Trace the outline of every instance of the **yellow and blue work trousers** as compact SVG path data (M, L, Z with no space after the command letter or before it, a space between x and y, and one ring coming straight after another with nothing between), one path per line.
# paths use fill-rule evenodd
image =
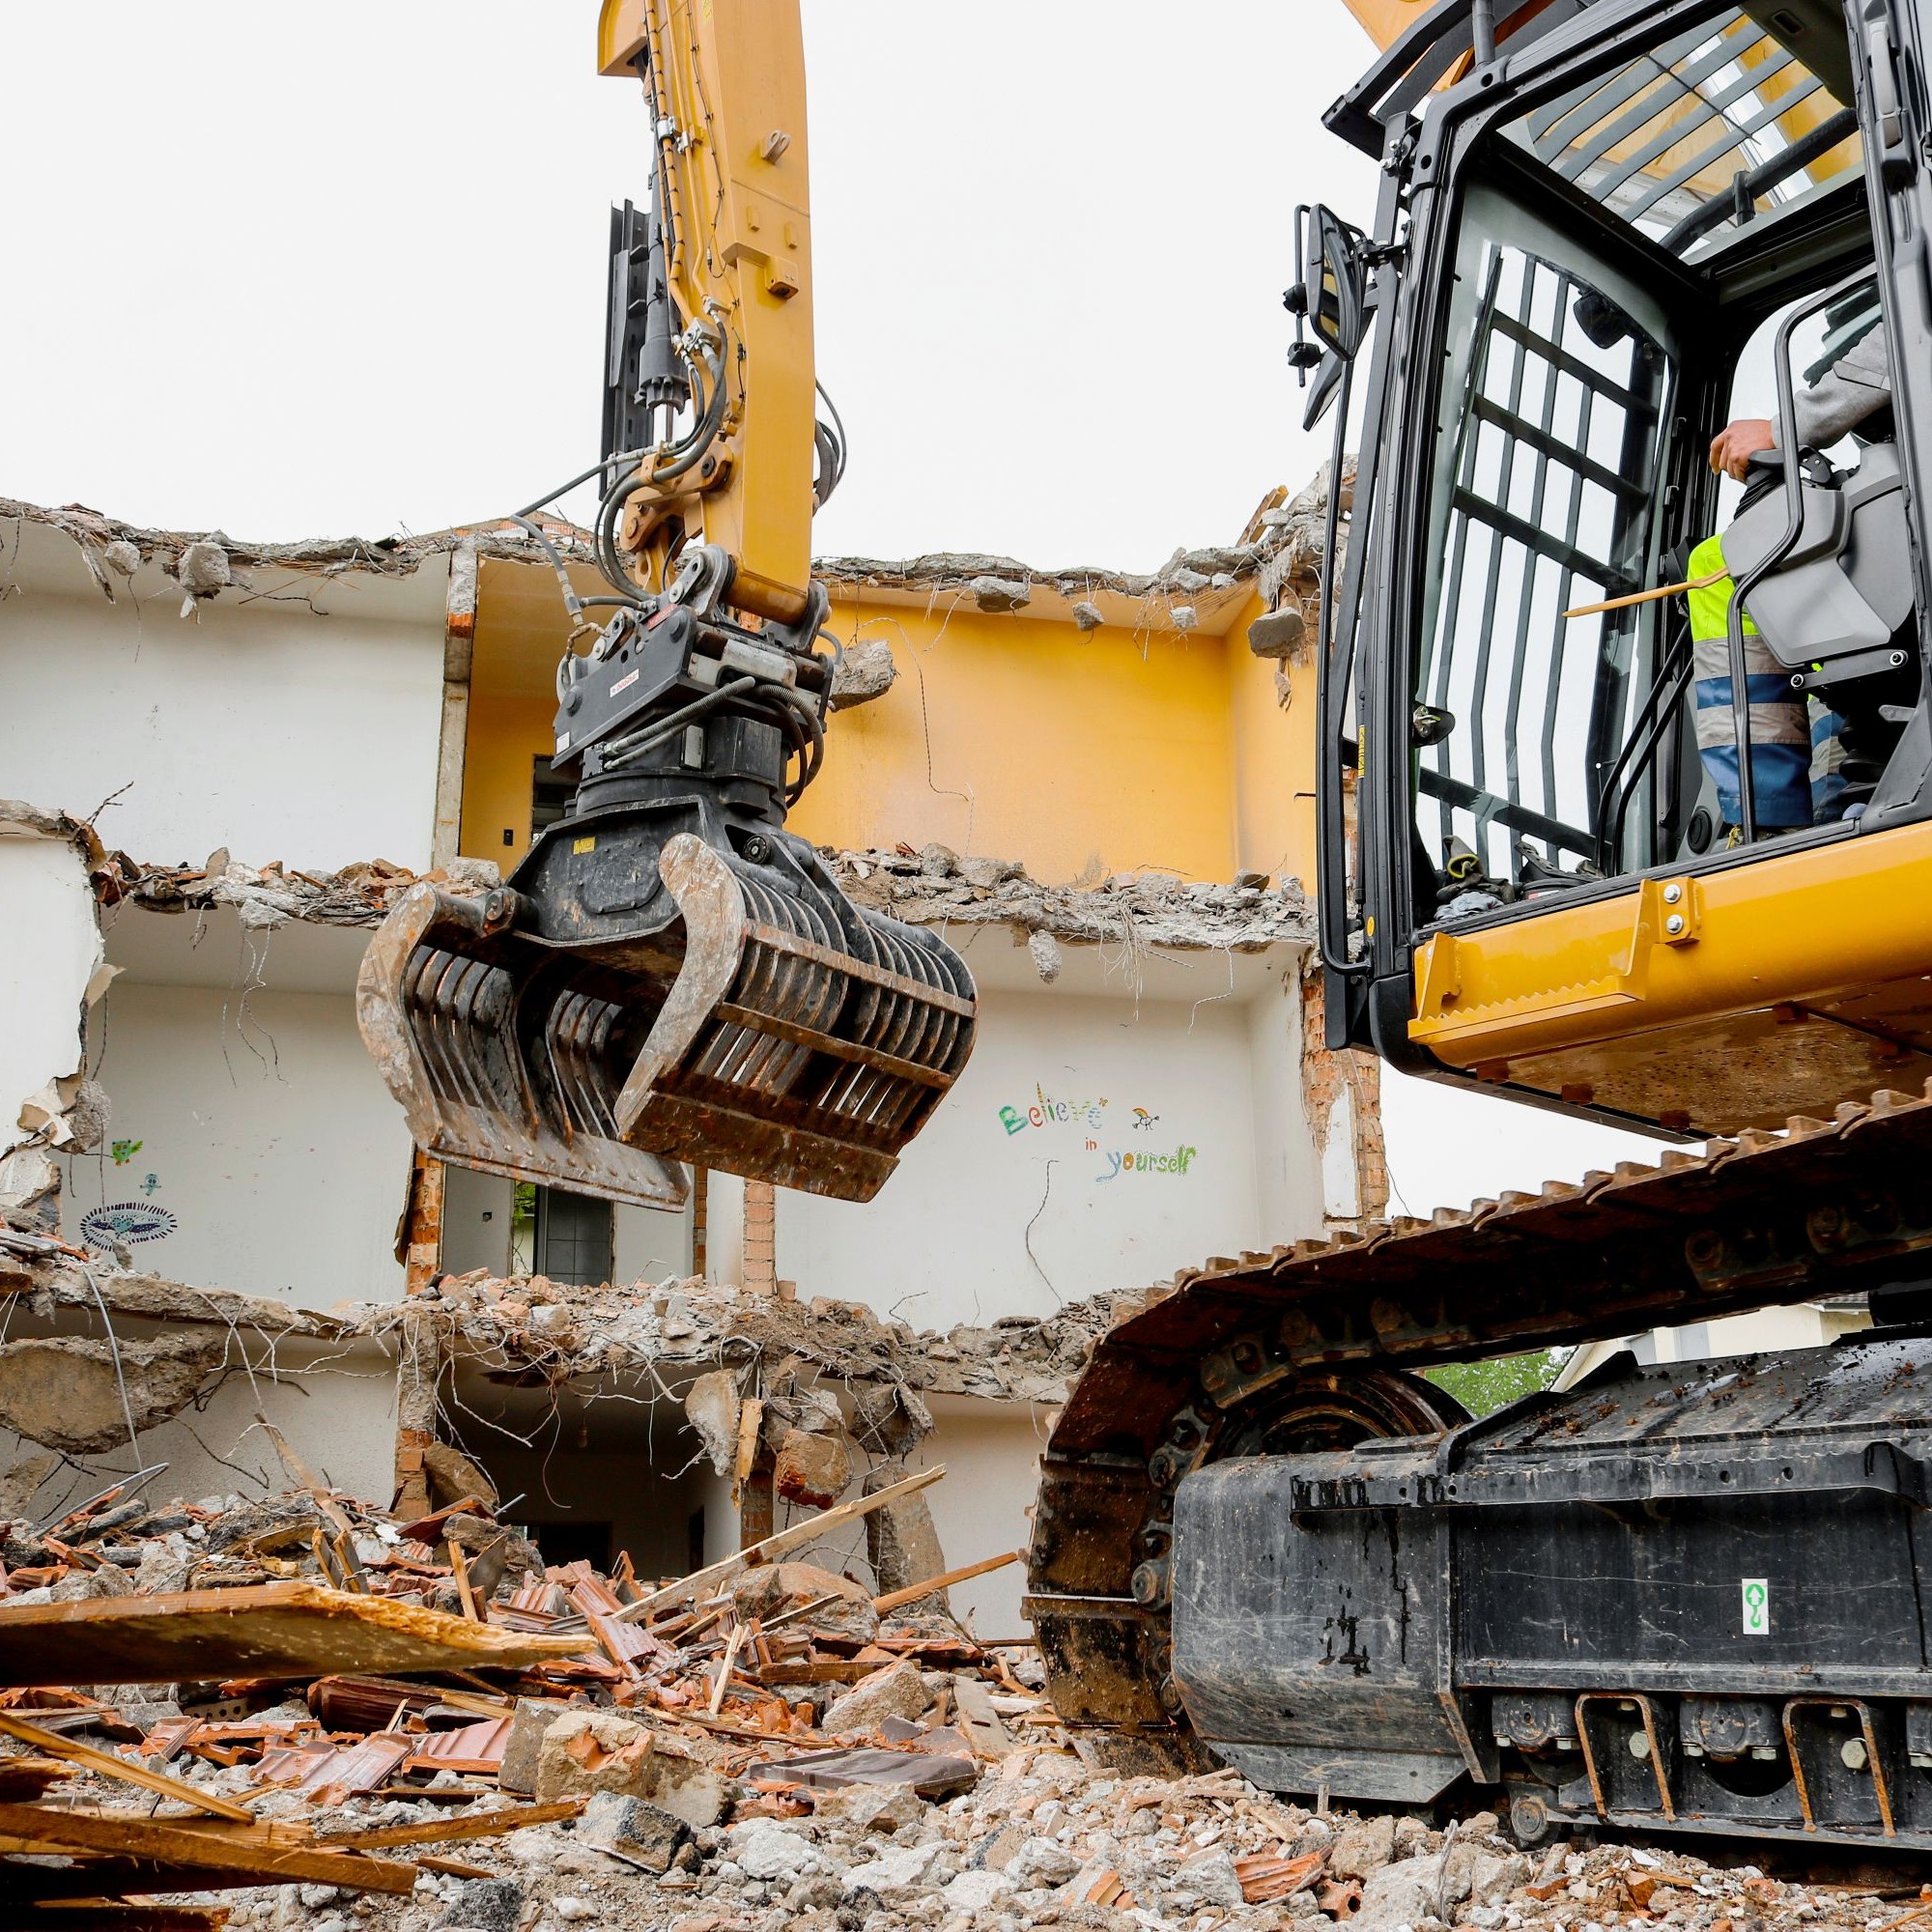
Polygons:
M1791 688L1789 674L1761 639L1747 613L1743 622L1756 831L1761 835L1802 827L1835 816L1836 793L1842 789L1837 719L1821 705L1813 722L1804 695ZM1722 819L1729 827L1741 824L1740 774L1728 641L1728 619L1735 587L1730 576L1687 593L1692 644L1696 738L1702 762L1718 789ZM1688 566L1692 581L1725 569L1720 538L1713 535L1691 551Z

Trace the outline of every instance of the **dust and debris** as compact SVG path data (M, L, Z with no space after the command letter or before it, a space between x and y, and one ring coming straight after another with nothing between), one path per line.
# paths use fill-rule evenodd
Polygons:
M973 595L978 608L982 611L993 614L1005 614L1023 608L1031 601L1031 588L1024 577L1006 577L987 574L970 579L965 586Z
M707 1386L688 1417L721 1475L732 1465L740 1421L736 1367L754 1359L770 1365L769 1420L824 1432L839 1426L836 1409L813 1414L806 1396L790 1397L780 1373L790 1363L797 1390L809 1387L802 1370L853 1392L877 1388L885 1400L909 1404L895 1425L877 1409L862 1427L895 1455L931 1425L918 1393L1046 1405L1061 1403L1100 1332L1147 1305L1149 1291L1122 1292L1071 1304L1048 1320L1008 1316L989 1325L960 1324L941 1334L880 1316L867 1304L825 1297L792 1300L691 1277L627 1285L575 1286L537 1275L500 1278L481 1269L440 1278L406 1304L346 1304L330 1313L366 1334L390 1334L408 1318L436 1327L449 1351L484 1350L552 1381L624 1373L649 1363L665 1371L699 1369Z
M1256 656L1282 661L1294 659L1305 643L1308 628L1298 605L1288 603L1254 619L1248 627L1247 638L1250 649Z

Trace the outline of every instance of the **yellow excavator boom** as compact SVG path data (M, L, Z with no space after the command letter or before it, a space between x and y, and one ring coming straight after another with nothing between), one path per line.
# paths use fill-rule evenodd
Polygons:
M732 595L737 607L791 623L803 612L809 584L815 416L807 117L802 33L797 0L604 0L597 32L600 73L641 80L649 112L669 298L688 325L709 323L723 334L726 396L724 426L694 472L658 484L647 463L627 506L622 547L661 556L666 526L677 521L736 559Z

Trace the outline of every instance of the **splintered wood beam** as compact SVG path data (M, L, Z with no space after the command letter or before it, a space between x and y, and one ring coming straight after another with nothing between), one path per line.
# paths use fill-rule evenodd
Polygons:
M324 1850L288 1828L256 1823L242 1827L225 1821L157 1820L138 1812L83 1812L16 1804L0 1804L0 1852L38 1856L71 1856L99 1853L171 1866L252 1873L254 1884L314 1883L401 1894L412 1891L416 1876L414 1865L352 1852Z
M874 1611L882 1615L942 1589L999 1569L1023 1559L1024 1550L1012 1550L940 1574L922 1582L875 1597L872 1601Z
M47 1756L62 1759L102 1776L154 1792L218 1817L244 1824L254 1823L253 1813L237 1804L141 1765L128 1763L112 1753L45 1729L5 1712L0 1712L0 1732L31 1746Z
M564 1821L582 1814L587 1801L576 1798L548 1804L506 1807L479 1814L408 1823L394 1826L328 1834L317 1840L318 1848L368 1850L502 1834L532 1826Z
M621 1621L640 1621L654 1608L673 1603L688 1602L728 1577L813 1542L828 1533L943 1479L947 1465L940 1464L869 1494L839 1504L787 1527L717 1563L695 1572L644 1597L616 1613ZM107 1681L97 1676L89 1681Z
M524 1667L594 1650L594 1639L583 1635L525 1634L385 1598L343 1591L298 1579L266 1585L24 1605L0 1605L0 1686L303 1678L333 1674L414 1674L480 1667Z

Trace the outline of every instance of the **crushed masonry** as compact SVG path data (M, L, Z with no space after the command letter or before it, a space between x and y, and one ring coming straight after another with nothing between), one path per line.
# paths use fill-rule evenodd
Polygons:
M921 850L824 851L848 895L912 924L1007 924L1019 944L1037 931L1068 944L1124 944L1137 949L1258 951L1280 944L1308 947L1314 940L1313 911L1297 880L1272 886L1250 875L1229 885L1188 882L1155 871L1053 886L1032 880L1018 862L958 854L935 842ZM102 906L129 903L156 913L190 913L229 906L249 928L268 928L292 921L374 928L419 876L460 891L486 891L499 883L500 871L492 861L462 858L422 875L380 858L327 872L294 869L278 860L256 868L220 850L202 862L143 863L105 846L93 827L65 814L0 798L0 827L70 841L84 860Z
M1314 942L1313 912L1296 880L1276 888L1251 879L1226 885L1186 882L1163 873L1145 872L1068 887L1041 886L1011 862L960 856L936 842L916 853L906 849L836 855L840 885L855 899L914 924L1007 925L1020 942L1041 932L1063 943L1183 951L1215 949L1254 952L1274 945L1308 947Z

